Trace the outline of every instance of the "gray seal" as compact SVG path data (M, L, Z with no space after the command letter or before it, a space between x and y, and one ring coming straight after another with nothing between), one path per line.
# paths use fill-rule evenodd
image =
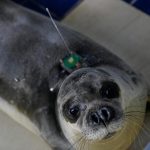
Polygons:
M137 113L139 111L145 112L148 92L147 86L140 75L136 73L125 63L121 59L87 37L65 26L58 23L57 24L67 43L71 50L77 53L88 60L88 67L79 69L68 75L60 76L60 65L59 60L67 55L65 48L53 25L48 18L20 6L8 0L1 0L0 3L0 75L0 109L7 113L7 114L33 132L44 138L49 144L52 149L66 150L67 149L88 149L83 143L87 143L89 149L95 150L100 148L103 150L113 149L112 145L116 146L119 143L118 149L127 149L135 138L137 134L133 133L127 138L129 131L134 128L138 132L145 116ZM138 125L133 123L129 116L139 116ZM55 93L50 92L50 88L57 83L58 85ZM119 140L119 136L123 139L127 140Z

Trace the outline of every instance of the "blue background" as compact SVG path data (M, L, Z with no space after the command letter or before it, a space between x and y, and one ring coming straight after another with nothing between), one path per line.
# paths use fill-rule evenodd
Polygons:
M45 10L46 7L48 7L54 18L59 20L60 19L61 19L75 6L81 1L83 0L12 0L22 5L37 11L46 15L47 15L46 11Z
M47 15L45 8L48 7L54 18L59 20L63 18L70 10L80 2L83 0L12 0L14 1L21 4L22 5L37 11L46 15ZM122 0L124 1L130 4L131 4L142 11L150 15L150 0ZM134 4L131 3L134 1Z
M132 5L144 12L150 15L150 0L135 0L135 3ZM133 1L134 0L123 0L131 4Z

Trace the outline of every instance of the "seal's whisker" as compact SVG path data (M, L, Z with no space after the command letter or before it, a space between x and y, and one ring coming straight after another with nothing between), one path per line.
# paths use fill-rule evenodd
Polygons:
M132 118L131 120L131 117L127 116L129 117L125 117L127 118L124 120L129 121L133 124L135 124L139 127L142 128L144 126L140 124L139 124L138 120L139 121L141 120L137 118ZM133 117L133 116L132 115L132 117Z
M108 129L108 127L105 121L103 119L103 123L107 131L107 135L108 134L110 133Z
M141 137L142 139L145 139L146 138L149 141L150 140L150 134L149 133L147 133L147 130L144 127L141 129L141 133L139 134L139 137ZM144 137L146 137L144 138ZM143 143L144 143L145 141Z
M140 146L142 150L144 147L142 143L142 141L140 137L141 136L137 136L137 138L135 140L137 139L139 144L139 148Z
M83 143L84 139L83 137L79 144L79 150L82 150L84 145L84 141Z
M84 149L87 150L88 148L87 149L88 145L88 140L85 140L84 143Z
M150 137L149 133L148 135L146 131L148 131L150 133L150 129L146 126L146 124L143 122L143 124L142 125L139 125L139 123L137 122L140 119L134 116L132 116L133 117L135 118L133 120L129 118L128 119L132 120L132 121L134 121L134 123L137 123L138 126L141 127L141 130L143 130L143 131L147 136ZM145 131L145 130L147 130ZM131 117L131 116L130 116Z
M76 141L75 142L75 143L71 145L71 147L67 149L70 150L77 144L81 141L83 141L81 140L85 137L83 136L82 136Z
M144 124L142 129L141 129L145 135L149 137L150 139L150 134L147 133L148 132L150 133L150 130L144 125L146 124ZM147 132L146 132L146 131L147 131Z
M132 129L130 130L130 133L128 137L129 138L129 145L133 144L133 137L134 135L137 135L137 132L134 130L134 128L131 126L131 128L133 128L133 130ZM118 145L118 147L116 148L117 150L120 149L119 146L121 145L121 143L119 143L120 145ZM128 120L131 121L131 120ZM125 123L124 126L125 126ZM118 148L118 149L117 148Z
M134 134L133 135L135 134L137 137L137 133L134 129L134 128L130 131ZM129 145L133 144L135 142L132 143L133 139L132 141L132 136L130 136L131 142L130 141L131 144Z
M131 116L136 116L139 117L137 116L142 117L144 115L148 117L150 116L150 114L144 113L139 113L133 112L135 113L127 113L124 115L131 115L129 116L133 115Z
M81 150L84 150L86 142L84 135L81 141L80 140L81 146Z
M126 109L139 107L140 108L146 105L132 105L134 106L130 106L126 107Z
M133 112L138 113L145 113L145 111L125 111L125 113L135 113Z
M140 118L144 115L142 114L134 114L130 113L132 114L125 114L125 117L132 117L136 119L142 119ZM146 115L147 117L147 114Z
M139 114L133 113L128 113L130 114L125 114L125 117L129 117L127 116L132 117L134 117L132 118L136 117L140 119L142 117L143 117L144 114L139 113L141 114L137 113Z
M132 115L133 114L125 115L126 118L131 119L132 121L138 121L139 120L139 121L141 120L141 116L138 115L136 116L136 115ZM131 118L132 118L132 119Z
M132 130L136 133L136 139L135 139L133 144L135 145L135 141L137 138L138 142L140 148L141 146L141 150L143 148L142 144L138 135L140 134L133 128Z
M131 121L132 124L134 124L134 123L140 127L144 126L143 125L139 124L138 119L140 122L140 119L136 118L136 117L132 119L131 119L129 115L126 119L126 120ZM133 116L132 115L132 117L133 117Z
M85 148L86 144L86 140L84 140L83 144L84 142L83 149L80 150L86 150L86 146Z
M87 145L88 149L89 150L89 141L87 141Z
M147 134L150 133L150 129L148 128L144 122L141 130L143 130L144 134L146 134L147 136L150 137L150 134ZM148 131L146 132L146 131ZM147 132L149 132L147 133Z
M134 123L138 126L142 128L141 129L142 134L143 134L148 137L150 138L150 133L149 135L150 131L146 126L145 123L142 125L141 125L136 121L138 120L134 120ZM138 138L141 138L140 135L141 137L140 133L137 137L137 138L138 142L140 140ZM142 147L143 150L144 146L144 144ZM132 121L131 119L129 120ZM147 132L148 130L148 134ZM141 142L143 140L140 141ZM143 141L142 143L144 143ZM134 130L134 129L133 128L133 130ZM143 136L142 135L142 137L143 137ZM141 144L141 145L142 145L143 144ZM132 123L133 123L133 122L132 122ZM140 143L139 143L139 144L140 144Z
M143 115L150 116L150 113L148 113L140 111L127 111L129 112L124 112L125 115L135 115L139 116L140 114Z

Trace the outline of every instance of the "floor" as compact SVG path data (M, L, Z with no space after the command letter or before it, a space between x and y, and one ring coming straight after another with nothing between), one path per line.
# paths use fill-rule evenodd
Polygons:
M150 66L149 68L150 60L150 47L149 43L150 39L150 18L146 15L135 9L129 6L120 0L84 0L80 6L71 13L64 19L63 23L68 25L82 33L85 34L114 52L125 60L133 67L141 72L149 82L150 70ZM7 116L4 113L0 112L0 121L1 125L0 132L0 140L0 150L49 150L48 145L38 137L34 135L16 123ZM148 117L146 125L150 127L150 124L148 125L150 119Z
M17 123L10 118L5 114L2 112L0 112L0 150L50 150L49 146L40 138L35 135Z

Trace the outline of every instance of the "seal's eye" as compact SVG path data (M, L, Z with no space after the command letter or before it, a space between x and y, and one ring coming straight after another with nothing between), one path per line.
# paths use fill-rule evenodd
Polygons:
M77 104L75 105L69 102L68 101L65 105L64 103L63 110L63 114L64 116L67 120L68 121L72 123L75 123L78 119L80 115L80 106Z
M110 99L114 98L118 98L120 94L120 90L118 86L115 82L110 81L106 81L102 83L102 88L100 89L100 93L102 97L102 98L106 98Z
M71 116L72 114L72 117L77 118L79 116L79 112L80 110L78 106L74 106L73 108L70 108L69 112Z

